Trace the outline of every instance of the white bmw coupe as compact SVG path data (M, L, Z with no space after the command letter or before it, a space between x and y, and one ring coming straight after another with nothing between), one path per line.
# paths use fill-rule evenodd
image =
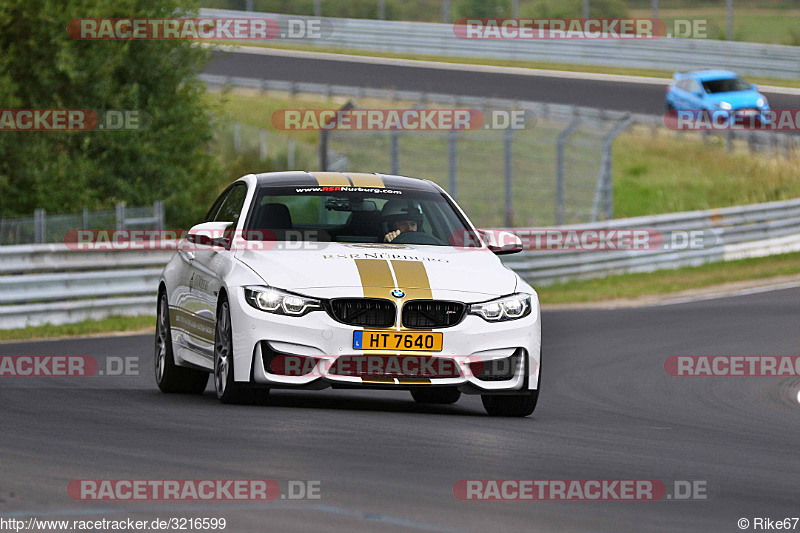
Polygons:
M229 186L213 204L203 223L192 227L163 271L158 289L155 371L156 382L163 392L203 393L211 372L218 399L226 403L263 400L271 389L369 388L410 391L414 400L424 403L454 403L463 394L479 394L489 415L528 416L535 410L540 384L541 328L538 295L522 278L501 263L497 255L521 251L521 242L511 233L476 230L454 200L434 182L393 175L294 171L244 176Z

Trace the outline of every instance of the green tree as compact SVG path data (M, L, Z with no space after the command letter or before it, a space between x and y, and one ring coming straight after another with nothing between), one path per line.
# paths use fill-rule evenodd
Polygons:
M132 205L142 205L164 198L170 223L178 225L190 224L201 216L217 192L219 170L217 160L206 148L211 140L210 117L201 100L204 89L195 77L208 57L208 51L187 41L106 41L74 40L66 33L69 20L81 18L160 18L192 16L193 6L186 7L178 0L70 0L4 0L0 5L0 109L61 109L138 110L149 118L145 129L134 131L45 132L0 132L0 216L28 214L40 206L50 211L72 211L84 205L94 208L107 207L120 200Z

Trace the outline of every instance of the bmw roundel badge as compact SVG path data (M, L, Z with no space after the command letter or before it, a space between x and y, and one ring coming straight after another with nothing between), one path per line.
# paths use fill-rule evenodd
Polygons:
M391 295L396 298L401 298L405 296L405 294L402 290L398 289L395 289L391 291Z

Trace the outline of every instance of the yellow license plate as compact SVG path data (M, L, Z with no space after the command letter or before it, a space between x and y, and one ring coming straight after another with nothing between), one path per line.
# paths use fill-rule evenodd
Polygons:
M414 351L437 351L442 351L443 335L441 332L432 332L414 333L383 331L354 331L353 342L353 348L360 350L391 350Z

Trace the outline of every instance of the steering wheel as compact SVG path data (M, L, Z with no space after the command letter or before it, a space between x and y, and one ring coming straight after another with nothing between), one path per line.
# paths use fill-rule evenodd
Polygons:
M444 245L445 243L439 239L427 233L410 231L402 233L393 239L390 243L405 244L419 244L423 245L427 244L434 245Z

